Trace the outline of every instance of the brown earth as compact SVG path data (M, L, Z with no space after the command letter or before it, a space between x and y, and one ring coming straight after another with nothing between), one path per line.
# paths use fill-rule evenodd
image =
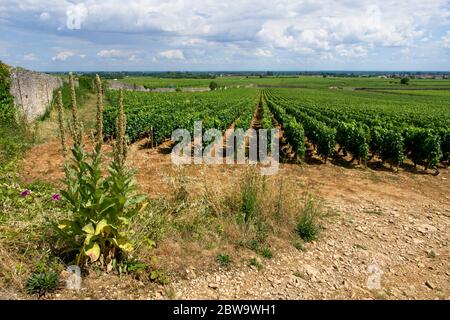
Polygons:
M289 182L292 189L283 191L297 193L307 190L320 197L327 213L321 222L324 227L318 240L305 246L305 251L299 251L286 241L274 239L274 258L262 259L263 269L259 271L248 265L249 252L237 253L230 268L221 268L214 260L215 252L201 249L194 250L190 257L173 243L163 243L158 252L175 262L175 271L170 285L164 287L120 280L116 277L91 275L84 280L84 289L79 293L64 291L53 298L110 298L159 299L168 298L191 299L400 299L450 299L450 180L449 168L441 169L441 175L414 173L401 169L397 174L386 168L375 170L358 167L328 164L281 164L279 173L269 178L274 184L281 180ZM170 185L167 180L174 168L166 149L142 149L142 142L132 146L130 150L129 163L138 169L137 179L142 191L152 196L171 194ZM55 182L63 177L58 140L33 147L23 162L22 177L24 181L45 180ZM220 188L224 187L239 178L244 166L200 166L184 167L184 174L192 180L192 192L206 184ZM380 279L380 288L367 286L369 280L375 280ZM177 259L176 254L184 254L183 259Z

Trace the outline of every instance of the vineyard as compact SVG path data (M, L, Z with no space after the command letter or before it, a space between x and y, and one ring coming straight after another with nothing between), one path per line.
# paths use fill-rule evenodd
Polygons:
M281 274L283 291L304 273L306 284L314 284L330 296L335 296L344 280L366 283L365 270L379 250L388 248L396 258L412 251L421 260L425 254L434 269L428 273L418 273L417 259L409 264L402 260L388 266L418 277L404 282L418 284L411 296L441 297L440 291L423 291L420 286L445 286L448 282L441 256L447 241L448 188L449 132L448 92L444 90L387 89L376 86L369 89L339 89L315 86L333 81L357 82L352 79L311 79L307 87L226 88L200 92L168 92L106 89L108 82L96 77L76 88L71 74L68 82L55 97L55 106L34 125L43 142L30 147L19 162L20 174L11 174L15 163L5 168L0 193L3 203L0 250L13 257L10 264L0 266L2 286L18 292L21 297L41 296L42 289L54 298L109 297L109 292L131 292L112 285L107 293L98 289L98 283L128 282L135 297L194 297L196 289L200 297L220 294L232 298L236 293L220 291L234 285L227 282L228 271L244 272L245 277L232 274L229 279L252 279L243 287L254 288L255 281L265 283L277 272ZM90 289L74 292L58 287L58 277L66 280L65 265L76 265L83 269L82 282ZM348 262L329 254L316 261L308 258L330 250L362 267L359 273L343 274ZM173 156L181 145L189 163L208 165L177 166ZM323 287L309 275L310 270L328 283L334 283L337 291ZM192 148L198 135L197 121L202 121L203 148ZM286 297L298 297L299 292L316 296L296 286L286 291ZM251 296L257 298L273 290L275 281L270 281L265 288ZM276 133L279 140L263 138L261 129ZM236 129L248 130L247 140L242 140ZM160 293L159 288L173 287L176 293ZM27 142L14 127L9 134ZM218 149L209 144L211 132L215 142L221 143ZM44 276L48 278L48 290L39 283ZM328 275L320 270L325 265L335 272ZM203 162L196 162L197 151L202 151ZM182 140L178 140L177 129L184 129ZM412 235L424 242L408 242ZM371 254L362 262L362 250ZM18 264L27 271L16 274ZM361 297L373 297L368 290ZM86 90L86 100L78 93ZM436 211L437 220L429 219ZM400 167L404 174L395 174Z
M439 91L413 91L423 95L416 101L412 101L409 92L398 90L397 95L390 92L341 91L314 89L232 89L198 93L153 93L128 91L124 93L125 112L127 119L127 135L130 143L145 137L152 137L155 143L159 144L170 138L173 131L179 128L187 129L192 134L195 121L202 121L204 130L215 128L223 132L230 127L246 129L253 127L257 129L269 129L279 126L283 129L285 137L298 159L303 159L309 146L326 162L330 157L351 155L351 160L366 165L371 159L378 159L397 168L407 159L428 169L437 167L440 162L448 161L450 156L450 123L446 94ZM104 111L104 128L106 137L113 137L115 132L116 104L118 91L109 90L106 96L111 105Z
M361 77L330 77L292 76L262 76L220 76L210 79L174 78L163 78L140 76L123 78L117 81L133 85L141 85L148 89L155 88L165 88L208 87L211 81L216 82L219 87L245 87L249 86L254 87L281 87L304 88L327 89L331 87L348 88L354 88L361 89L366 88L372 90L389 90L393 89L397 90L412 89L431 89L435 88L446 89L450 89L450 83L446 80L431 79L425 80L412 78L407 88L400 84L400 79L387 79L372 77L367 78Z
M171 137L172 132L176 129L181 128L189 130L192 136L195 121L201 121L204 129L216 128L223 132L236 121L236 127L248 130L258 98L256 90L242 90L237 90L190 94L186 93L156 93L134 92L128 91L124 93L124 106L127 119L127 135L130 142L146 137L153 133L156 145ZM117 112L116 104L118 92L110 90L107 94L107 99L112 102L110 107L104 111L104 128L106 136L113 136L115 129L115 120Z
M262 93L276 116L280 114L280 109L289 116L293 116L295 120L303 126L304 134L319 155L326 159L335 153L338 145L338 153L342 151L344 155L351 154L353 158L365 163L376 156L386 162L398 167L407 157L415 164L421 164L428 168L435 168L440 161L448 161L450 153L450 136L448 111L445 103L436 108L431 105L409 104L401 104L402 101L394 100L381 104L364 96L344 93L332 93L300 90L296 91L278 90L272 90ZM284 127L289 128L293 119L284 120L282 115L280 119ZM288 134L293 145L298 145L298 139L294 139Z

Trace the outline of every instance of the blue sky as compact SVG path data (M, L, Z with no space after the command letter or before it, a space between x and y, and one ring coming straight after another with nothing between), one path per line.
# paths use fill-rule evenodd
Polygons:
M237 1L167 0L163 2L151 0L95 0L73 1L51 0L0 0L0 60L10 64L43 71L142 70L149 71L172 70L424 70L450 70L450 2L438 0L379 1L369 0L343 0L339 1L319 0L243 0Z

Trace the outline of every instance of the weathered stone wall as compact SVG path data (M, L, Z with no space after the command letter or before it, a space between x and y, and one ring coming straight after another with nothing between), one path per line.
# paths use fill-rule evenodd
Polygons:
M54 90L62 86L63 82L61 78L56 77L46 74L32 71L20 68L15 68L10 71L11 83L11 93L14 97L15 105L22 110L27 120L31 121L45 113L52 100Z
M114 90L118 90L120 89L133 91L154 92L176 92L176 88L150 88L146 89L144 86L140 85L135 85L118 81L112 80L113 81L109 81L109 88ZM210 87L184 87L180 89L182 90L180 91L187 92L203 92L210 91Z

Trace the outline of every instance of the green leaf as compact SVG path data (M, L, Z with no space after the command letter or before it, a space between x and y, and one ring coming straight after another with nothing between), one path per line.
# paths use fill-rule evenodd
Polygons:
M106 219L103 219L97 223L95 231L95 235L99 235L105 231L107 230L105 229L112 227L107 221Z
M97 238L96 236L92 234L88 234L85 239L84 243L85 245L89 245L93 240Z
M100 246L96 243L95 242L85 246L85 247L84 251L86 256L87 256L90 258L91 262L94 262L98 260L100 256Z
M118 247L122 250L126 252L130 252L133 250L133 246L132 245L128 240L127 238L123 237L118 237L116 241Z
M85 233L93 235L95 234L95 229L92 223L90 222L89 224L85 225L82 229Z

